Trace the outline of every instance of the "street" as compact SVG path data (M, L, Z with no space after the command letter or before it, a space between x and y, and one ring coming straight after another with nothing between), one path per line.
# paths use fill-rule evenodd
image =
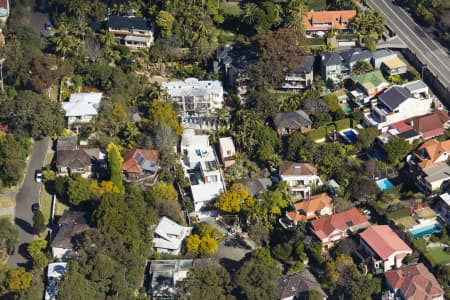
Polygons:
M414 22L414 21L405 10L400 7L393 4L391 0L376 0L370 1L369 5L383 14L388 25L390 25L397 35L416 55L428 68L433 74L437 76L446 87L450 87L450 78L448 75L450 72L450 60L447 49L438 43L429 33L425 32L421 26Z
M49 143L50 142L48 137L34 141L33 152L28 165L23 183L19 191L16 196L15 223L19 231L19 237L17 246L14 254L9 257L8 261L8 265L15 268L16 266L26 264L27 260L23 255L26 254L26 247L33 238L32 229L33 224L32 219L33 215L31 209L32 204L39 202L39 191L42 186L43 189L42 183L36 183L34 178L36 170L42 168L43 166Z

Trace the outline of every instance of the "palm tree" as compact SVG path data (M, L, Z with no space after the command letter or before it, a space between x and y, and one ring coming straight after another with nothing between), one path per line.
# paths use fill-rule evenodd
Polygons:
M254 23L257 10L259 9L257 5L254 3L253 3L249 2L251 3L246 3L243 8L243 18L244 22L250 25Z
M305 32L304 15L307 11L308 9L306 5L303 1L294 0L289 4L288 9L288 14L287 27L296 30L300 32Z

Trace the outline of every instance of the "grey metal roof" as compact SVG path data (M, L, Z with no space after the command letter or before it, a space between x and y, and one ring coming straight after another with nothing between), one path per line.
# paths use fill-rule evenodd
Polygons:
M421 80L417 80L417 81L410 82L403 85L403 87L404 87L410 91L412 93L413 93L418 90L424 89L429 87Z
M374 60L383 58L388 57L393 55L397 55L392 50L388 49L380 49L382 50L377 50L377 51L373 53L373 58Z
M398 137L402 138L407 139L420 136L420 133L413 129L412 129L410 130L409 130L405 132L403 132L397 135Z
M366 60L372 58L372 53L368 50L364 50L360 48L354 48L347 50L340 53L346 64L349 64L355 62Z
M133 29L150 30L152 29L151 22L148 20L143 18L131 17L117 16L111 15L113 16L109 16L108 20L107 25L109 28L118 29L128 29L126 30Z
M267 191L272 185L272 181L268 178L250 178L248 179L240 179L236 180L236 183L241 183L248 187L249 193L252 197L254 197L260 193L263 192Z
M313 70L314 62L315 59L314 56L305 56L300 66L291 71L294 73L309 73Z
M399 105L409 98L413 97L412 96L411 93L407 88L400 86L393 86L387 90L380 95L379 95L378 99L382 102L392 111L396 109Z
M276 128L280 128L299 129L303 127L306 127L312 124L312 122L310 119L308 114L302 110L298 110L296 111L284 113L277 113L273 119Z
M342 56L336 53L332 52L325 52L321 54L321 58L322 64L324 64L326 66L336 65L340 65L343 59Z

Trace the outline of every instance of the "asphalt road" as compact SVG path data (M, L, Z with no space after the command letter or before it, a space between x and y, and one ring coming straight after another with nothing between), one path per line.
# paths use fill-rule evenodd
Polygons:
M437 76L446 87L450 87L450 59L448 54L448 50L441 45L434 39L432 35L423 30L421 26L416 23L408 14L405 10L400 7L393 4L391 0L372 0L369 5L383 14L388 25L390 25L397 35L416 55L427 67L433 74Z
M32 218L33 215L31 209L32 203L39 203L39 196L40 188L43 187L41 183L35 183L35 171L43 167L49 143L49 138L47 137L40 140L35 141L33 148L33 152L28 164L28 166L22 186L16 196L15 223L19 231L19 241L14 254L9 257L8 262L9 266L13 267L27 264L27 259L22 255L26 254L26 249L29 243L33 239L32 228L33 223Z

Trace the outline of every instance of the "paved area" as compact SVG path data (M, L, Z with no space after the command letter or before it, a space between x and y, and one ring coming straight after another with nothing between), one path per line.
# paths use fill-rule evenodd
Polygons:
M32 11L30 14L30 18L29 23L30 27L31 27L42 36L47 37L51 36L53 33L53 31L46 30L44 27L45 23L50 21L49 20L48 14L42 13L43 12Z
M416 55L428 68L431 72L437 76L446 87L450 87L450 76L447 75L450 73L450 60L447 49L442 46L434 39L432 35L423 30L409 15L405 10L400 7L393 4L391 0L372 0L369 4L384 15L387 24L391 26L398 36Z
M35 141L33 148L33 152L28 164L26 174L24 180L20 189L16 196L15 218L14 221L19 231L19 240L14 254L9 257L8 261L8 265L12 267L20 265L24 265L27 263L26 254L26 249L29 243L33 239L32 228L32 216L31 205L39 202L39 194L42 184L35 182L35 171L43 167L44 162L50 140L48 137Z

